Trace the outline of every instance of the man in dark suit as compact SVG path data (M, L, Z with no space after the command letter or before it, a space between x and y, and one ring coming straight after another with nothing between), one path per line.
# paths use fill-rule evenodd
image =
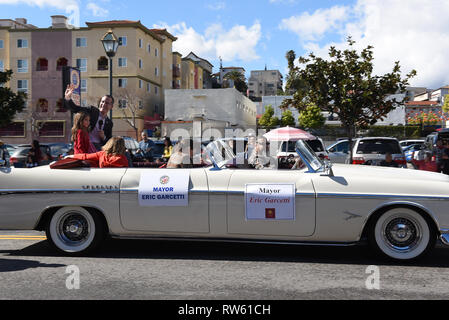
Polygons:
M88 113L90 116L90 132L89 134L90 140L99 152L102 147L112 136L113 121L108 117L109 111L113 108L114 100L112 96L107 95L102 98L99 104L98 108L94 106L86 107L77 106L72 100L72 96L74 89L74 85L68 85L66 90L64 103L65 107L75 113L82 112Z

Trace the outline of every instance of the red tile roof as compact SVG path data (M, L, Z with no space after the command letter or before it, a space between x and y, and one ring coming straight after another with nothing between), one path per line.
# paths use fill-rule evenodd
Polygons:
M437 105L440 104L436 101L409 101L404 104L408 105L423 106L435 105Z

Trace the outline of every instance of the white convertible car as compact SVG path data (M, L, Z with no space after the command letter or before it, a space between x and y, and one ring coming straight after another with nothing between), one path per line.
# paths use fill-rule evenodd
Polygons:
M66 170L54 170L47 166L31 169L0 168L0 230L45 230L49 241L56 249L67 255L80 255L92 250L108 235L114 238L135 239L190 239L210 241L335 245L353 245L366 239L378 251L388 257L398 260L410 260L421 257L434 247L438 239L449 246L449 177L441 174L403 169L366 166L338 165L331 166L322 162L301 140L297 144L297 150L305 166L297 170L265 169L259 170L243 168L211 152L221 146L217 140L208 146L212 163L210 167L186 169L118 168L111 169L81 168ZM232 150L226 147L222 153L232 157Z

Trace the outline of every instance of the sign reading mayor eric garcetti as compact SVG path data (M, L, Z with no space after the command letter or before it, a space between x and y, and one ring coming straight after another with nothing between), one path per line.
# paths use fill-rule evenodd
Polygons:
M295 220L295 184L247 184L245 192L245 202L246 220Z
M140 206L188 206L188 195L190 176L188 170L184 170L161 170L145 172L141 174L138 194Z

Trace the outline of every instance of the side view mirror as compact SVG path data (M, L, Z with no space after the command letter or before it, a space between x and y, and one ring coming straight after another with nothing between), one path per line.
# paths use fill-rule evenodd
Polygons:
M332 163L328 160L324 160L324 173L320 176L326 176L333 177L334 175L332 168Z
M0 167L2 167L6 166L6 160L0 160Z

